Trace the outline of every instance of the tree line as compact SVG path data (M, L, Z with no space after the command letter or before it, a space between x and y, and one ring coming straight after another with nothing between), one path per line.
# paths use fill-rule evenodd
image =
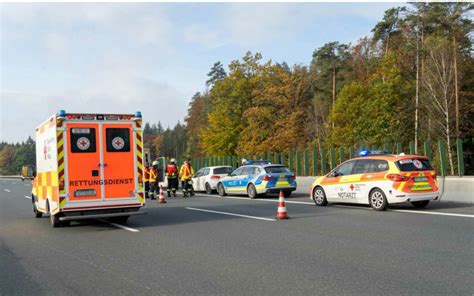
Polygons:
M472 138L474 134L474 87L471 13L474 6L470 3L419 3L388 9L385 13L383 19L374 26L371 36L360 38L356 44L346 44L334 41L315 49L308 65L280 63L263 59L261 53L247 53L243 58L230 62L227 73L220 62L215 63L208 75L206 90L197 93L192 97L186 119L187 145L186 151L191 156L257 155L266 152L285 152L308 148L370 146L398 142L406 144L414 140L416 153L422 153L421 146L424 140L442 140L447 143L450 174L455 174L454 138ZM465 148L467 154L474 153L471 145Z

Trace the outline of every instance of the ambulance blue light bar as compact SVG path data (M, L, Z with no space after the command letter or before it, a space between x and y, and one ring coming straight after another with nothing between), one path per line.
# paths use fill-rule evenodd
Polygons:
M386 151L382 150L362 150L359 152L359 156L362 157L374 155L383 155L390 154Z

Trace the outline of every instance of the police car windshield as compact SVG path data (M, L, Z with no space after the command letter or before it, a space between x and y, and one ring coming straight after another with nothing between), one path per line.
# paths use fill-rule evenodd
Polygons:
M427 159L419 159L413 158L415 159L403 159L396 162L396 164L400 171L417 171L434 170Z
M266 174L267 173L288 173L290 172L288 168L284 166L268 166L270 167L265 167Z

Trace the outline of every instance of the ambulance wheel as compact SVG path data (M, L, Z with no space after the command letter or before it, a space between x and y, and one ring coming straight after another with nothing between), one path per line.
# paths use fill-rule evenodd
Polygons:
M314 202L317 206L325 206L328 204L325 193L322 187L318 186L313 190L313 194L312 198Z
M209 183L207 183L205 184L206 194L212 194L213 192L212 188L210 187Z
M249 186L247 188L247 193L250 199L255 199L257 196L257 192L255 186L253 184L249 184Z
M371 207L375 210L379 211L383 211L387 209L388 205L387 199L386 199L385 195L381 189L375 188L370 192L369 197L369 203Z
M70 226L71 222L72 221L61 221L61 225L62 227L66 227Z
M218 186L218 194L221 196L225 196L227 195L225 191L225 189L222 183L219 183Z
M35 217L36 218L41 218L43 214L43 213L38 210L36 206L36 202L35 204L36 199L34 195L32 195L33 213L34 211Z
M429 203L430 201L428 200L424 200L426 201L419 201L411 202L412 205L416 208L422 208L426 207Z

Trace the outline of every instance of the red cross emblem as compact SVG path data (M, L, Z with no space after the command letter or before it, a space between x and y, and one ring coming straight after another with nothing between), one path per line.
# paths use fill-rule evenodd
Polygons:
M83 151L87 150L90 146L90 142L88 138L84 137L82 137L77 140L77 145L79 149Z
M115 137L112 141L112 146L117 150L121 150L124 146L125 142L124 142L123 138L119 137Z
M355 187L352 183L350 186L351 191L353 191Z

